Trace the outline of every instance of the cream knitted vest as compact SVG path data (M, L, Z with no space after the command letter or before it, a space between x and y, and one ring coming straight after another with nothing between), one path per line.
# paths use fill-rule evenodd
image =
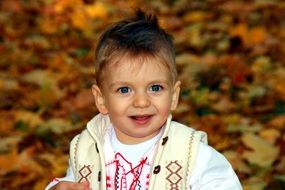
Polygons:
M189 182L194 164L196 159L198 148L200 142L207 143L207 138L205 132L197 131L191 128L171 120L171 115L167 121L163 134L159 142L153 165L151 170L150 177L149 190L190 190ZM105 163L103 149L104 138L107 128L110 124L109 117L98 113L87 125L87 129L73 139L70 146L70 159L75 178L77 182L85 181L85 180L89 181L92 189L97 190L106 190L106 178Z

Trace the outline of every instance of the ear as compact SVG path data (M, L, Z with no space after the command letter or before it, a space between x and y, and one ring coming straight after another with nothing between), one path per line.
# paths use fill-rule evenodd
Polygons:
M177 81L174 86L173 91L172 98L171 107L171 111L175 110L178 104L179 99L180 89L181 82L179 81Z
M93 94L96 106L100 113L105 114L109 113L108 112L108 110L105 104L105 100L103 95L100 89L97 85L94 84L92 87L92 94Z

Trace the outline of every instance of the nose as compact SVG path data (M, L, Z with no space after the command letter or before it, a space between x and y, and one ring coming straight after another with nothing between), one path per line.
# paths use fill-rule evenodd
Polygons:
M133 101L133 106L137 108L144 108L150 106L150 100L148 94L147 94L143 92L139 93L138 92L135 96L134 103Z

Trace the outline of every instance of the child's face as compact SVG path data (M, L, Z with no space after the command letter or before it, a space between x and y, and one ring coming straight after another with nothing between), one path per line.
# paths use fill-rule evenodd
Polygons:
M180 82L179 81L174 84L171 79L171 75L166 67L157 60L153 58L143 59L145 60L125 57L120 60L118 64L114 64L105 68L102 85L101 89L95 85L93 87L93 93L97 107L101 113L108 114L113 125L118 139L123 143L128 144L136 144L150 139L159 133L160 129L165 123L170 113L170 111L176 108L178 101L180 86Z

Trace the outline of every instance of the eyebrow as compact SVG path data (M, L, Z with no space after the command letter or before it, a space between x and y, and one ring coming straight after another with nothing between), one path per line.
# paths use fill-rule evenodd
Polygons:
M122 81L117 81L115 82L110 84L109 87L112 88L115 86L128 86L132 83L128 82ZM155 81L151 81L147 84L157 84L157 83L161 84L161 83L166 85L169 86L170 84L171 83L167 80L153 80Z
M129 82L119 81L112 83L108 86L111 88L113 88L115 86L128 86L129 84Z
M153 83L162 83L168 85L171 83L167 80L153 80L155 81L151 81L150 84Z

